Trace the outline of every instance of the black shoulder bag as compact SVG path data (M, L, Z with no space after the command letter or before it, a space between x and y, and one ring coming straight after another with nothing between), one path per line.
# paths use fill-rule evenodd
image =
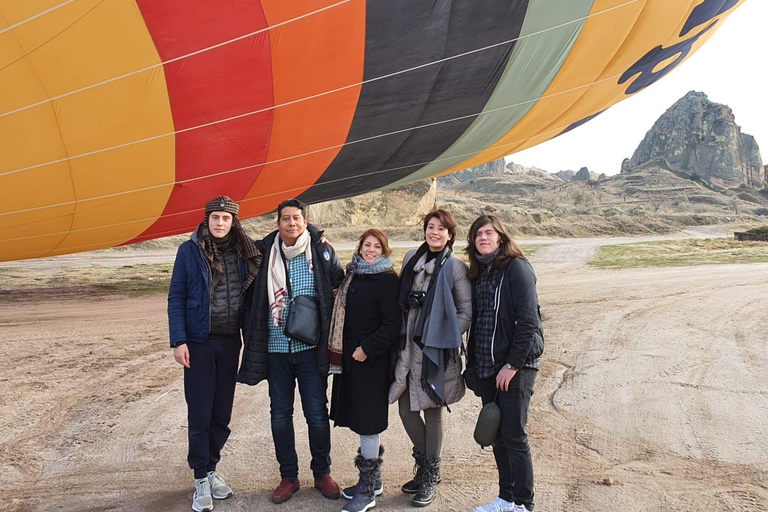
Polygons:
M318 345L320 338L320 311L319 302L313 297L306 295L300 295L293 297L290 280L290 275L288 270L287 261L281 247L281 254L285 266L288 297L288 312L283 333L288 337L313 346Z

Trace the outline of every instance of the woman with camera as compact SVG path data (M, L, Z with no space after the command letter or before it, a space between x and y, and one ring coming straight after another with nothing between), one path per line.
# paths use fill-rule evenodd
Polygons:
M465 392L461 371L461 336L468 329L471 318L471 286L466 276L468 267L452 253L457 225L449 211L435 210L424 217L423 224L425 241L418 249L409 251L404 258L400 281L399 304L404 313L403 334L395 368L395 380L390 388L389 403L399 402L399 413L405 429L413 444L413 456L416 462L416 473L413 479L402 486L403 493L415 494L411 502L415 506L426 506L434 500L440 477L441 454L443 433L442 408L459 401Z
M399 280L390 260L391 253L386 235L377 229L369 229L362 234L352 260L347 266L347 274L336 296L328 345L330 367L329 372L334 375L330 416L336 426L348 427L360 436L360 450L354 461L359 473L358 484L343 490L341 495L350 500L342 510L346 512L362 512L376 505L375 496L382 493L381 465L383 452L378 435L388 427L388 401L390 356L397 343L402 317L397 304Z
M533 472L532 459L525 429L534 383L539 366L539 358L543 351L543 333L538 304L535 272L497 217L482 214L472 225L469 231L466 252L470 261L469 278L472 283L473 299L472 325L467 340L467 359L466 384L482 399L483 405L496 400L500 410L501 419L493 450L499 475L499 495L488 505L475 507L474 512L526 512L534 509Z

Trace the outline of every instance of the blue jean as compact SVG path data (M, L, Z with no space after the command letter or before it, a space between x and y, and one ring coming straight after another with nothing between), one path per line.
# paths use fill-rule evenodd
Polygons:
M277 460L279 464L281 477L295 480L298 475L298 460L295 448L295 437L293 419L293 409L296 381L298 384L302 407L308 427L310 450L312 457L310 467L316 480L330 473L330 428L327 404L327 376L321 376L318 371L316 349L295 353L269 353L268 358L267 378L269 385L271 425Z
M521 368L510 381L507 392L499 391L497 396L495 377L478 380L482 402L484 405L495 399L501 410L501 422L493 450L499 474L499 498L527 507L528 511L534 509L534 474L529 444L525 430L530 402L537 373L537 369Z
M190 367L184 369L184 388L188 411L188 440L189 444L188 461L196 479L207 477L208 471L214 471L221 456L221 451L230 434L229 424L232 412L241 342L239 333L232 335L212 335L202 342L187 342L190 358Z

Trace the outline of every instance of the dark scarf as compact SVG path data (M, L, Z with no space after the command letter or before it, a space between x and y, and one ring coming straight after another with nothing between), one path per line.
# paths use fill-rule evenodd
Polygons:
M498 256L499 248L492 253L487 255L483 255L478 252L475 253L476 258L480 263L490 267L492 266L497 255Z
M429 287L431 290L435 278L441 267L440 262L444 261L446 252L450 255L453 251L448 244L440 253L435 253L429 250L428 244L425 241L417 250L414 255L403 268L401 272L400 285L398 303L402 311L406 313L410 309L407 304L407 297L410 292L413 281L413 271L416 264L423 255L427 254L426 263L432 259L439 258L438 264L436 264L436 269Z
M224 238L216 239L210 233L208 227L208 215L205 220L199 225L197 231L198 245L205 256L211 269L212 287L215 287L223 275L223 267L220 256L232 248L236 251L238 257L247 263L247 275L243 287L243 294L255 278L261 263L262 255L256 248L252 240L247 236L238 219L234 217L231 231Z

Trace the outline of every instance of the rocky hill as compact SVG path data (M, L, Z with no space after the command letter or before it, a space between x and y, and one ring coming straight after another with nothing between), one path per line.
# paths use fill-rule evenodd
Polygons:
M728 106L711 102L703 92L691 91L669 108L653 125L628 162L630 169L657 159L663 159L670 170L698 179L713 189L722 190L745 186L760 190L766 188L766 174L756 141L751 135L744 134L735 122L734 114Z

